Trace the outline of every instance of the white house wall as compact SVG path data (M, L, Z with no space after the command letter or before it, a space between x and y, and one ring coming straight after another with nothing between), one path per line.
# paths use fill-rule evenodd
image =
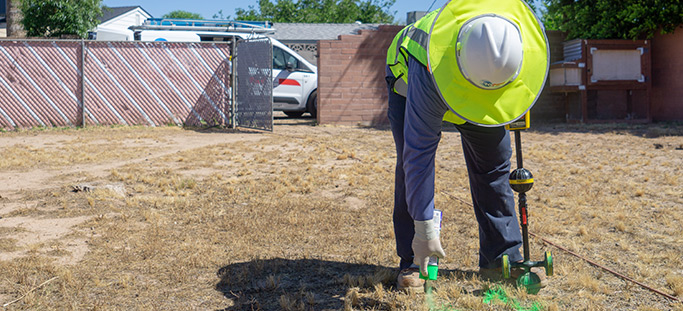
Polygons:
M134 32L127 28L131 26L140 26L147 18L151 18L151 16L139 8L137 8L107 21L97 26L97 40L102 41L132 41L133 39Z

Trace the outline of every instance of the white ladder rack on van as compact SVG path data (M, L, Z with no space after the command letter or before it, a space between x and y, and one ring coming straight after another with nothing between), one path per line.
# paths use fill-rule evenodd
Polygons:
M222 20L206 20L184 19L158 18L148 18L142 25L129 27L132 31L139 30L173 30L196 31L236 32L255 33L272 33L276 30L272 27L272 23L267 21L244 21Z

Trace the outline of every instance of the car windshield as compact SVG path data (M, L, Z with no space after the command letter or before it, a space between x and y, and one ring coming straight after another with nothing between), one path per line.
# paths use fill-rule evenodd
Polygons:
M273 69L285 70L289 62L293 70L300 70L311 71L295 57L289 53L278 47L273 46Z

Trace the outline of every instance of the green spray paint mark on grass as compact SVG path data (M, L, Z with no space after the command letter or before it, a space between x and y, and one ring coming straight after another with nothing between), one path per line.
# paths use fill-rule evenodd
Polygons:
M544 308L537 302L534 302L530 307L524 306L514 299L509 297L503 288L499 287L494 287L485 292L483 302L487 304L501 302L512 307L518 311L540 311Z
M536 301L530 306L523 305L515 299L508 296L503 287L495 287L485 291L483 302L486 304L500 303L511 307L517 311L542 311L543 309L542 305ZM433 296L431 284L428 282L425 287L425 301L430 311L457 311L459 310L450 305L446 305L436 306Z

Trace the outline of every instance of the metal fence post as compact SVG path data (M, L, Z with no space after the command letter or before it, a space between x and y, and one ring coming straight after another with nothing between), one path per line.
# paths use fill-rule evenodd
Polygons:
M85 84L84 82L85 78L85 40L81 40L80 48L79 71L79 104L80 122L81 127L86 127L85 106L84 90Z
M236 79L235 78L236 68L235 64L236 40L234 37L231 43L232 48L231 49L230 61L231 67L230 65L231 71L231 99L230 103L231 121L231 128L237 128L236 119L237 121L236 114L236 95L237 93L235 83Z

